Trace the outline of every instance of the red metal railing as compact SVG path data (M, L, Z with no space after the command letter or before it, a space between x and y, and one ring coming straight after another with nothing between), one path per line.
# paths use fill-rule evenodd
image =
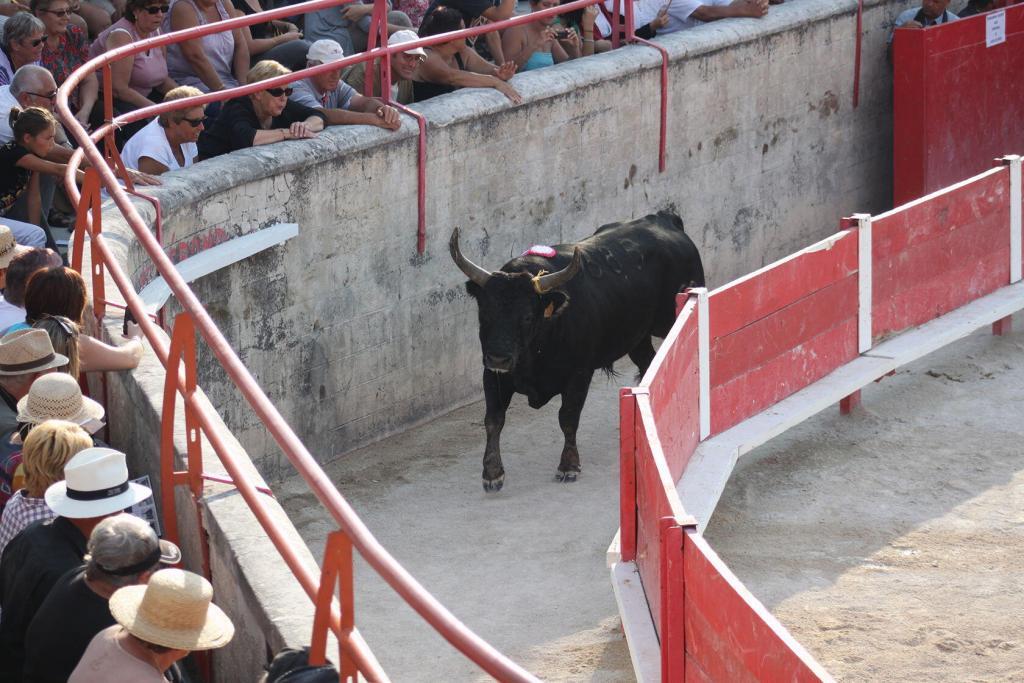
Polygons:
M69 132L81 144L68 166L66 183L69 195L79 206L71 263L81 270L85 243L89 237L94 314L102 320L108 305L123 308L105 297L105 273L109 273L167 372L161 428L161 496L169 537L178 538L175 487L187 486L200 521L204 480L233 484L316 607L313 636L313 659L323 659L328 627L339 640L342 678L353 677L357 671L370 680L386 680L386 676L353 625L351 547L357 548L372 567L444 637L491 676L508 681L536 680L459 622L381 547L344 500L245 368L162 249L162 219L159 201L137 192L113 142L115 127L164 113L237 97L364 61L381 59L382 99L390 100L390 56L395 53L481 34L584 8L601 0L578 0L555 8L396 46L388 46L383 1L376 2L369 51L263 82L147 107L114 118L110 63L147 50L284 17L342 5L354 0L316 0L300 4L150 38L104 53L79 69L61 86L56 107ZM267 507L266 490L247 481L240 463L217 432L213 410L197 398L195 336L198 332L280 447L341 528L330 537L319 579L306 569ZM128 277L115 260L103 236L99 193L105 188L184 310L175 320L169 348L157 325L147 314ZM102 71L106 122L90 135L71 115L67 99L87 73ZM397 108L416 118L419 125L417 250L425 250L426 122L422 115L396 103ZM174 403L179 394L185 403L186 469L174 468ZM229 474L229 480L203 473L200 433L205 436ZM667 52L662 50L661 133L659 143L659 169L664 171L667 106ZM127 195L143 197L157 208L156 235L152 235ZM76 187L74 173L83 162L89 163L81 193ZM627 3L624 36L633 43L632 6ZM341 586L340 610L333 600L335 582ZM203 543L203 569L209 574L208 551ZM94 144L102 138L106 143L103 155ZM367 69L367 81L372 81L372 68Z

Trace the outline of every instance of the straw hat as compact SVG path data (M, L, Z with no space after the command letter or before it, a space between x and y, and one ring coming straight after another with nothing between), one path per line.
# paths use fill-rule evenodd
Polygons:
M46 505L59 516L74 519L103 517L123 510L151 497L152 493L149 488L129 481L125 454L110 448L93 447L82 450L69 460L64 468L65 479L51 485L44 494Z
M146 642L165 647L190 651L215 649L226 645L233 637L234 627L231 621L221 609L212 603L212 586L204 577L187 571L171 568L154 572L147 585L136 585L120 588L109 599L109 608L116 621L134 636Z
M15 330L0 339L0 376L8 376L32 373L63 366L68 363L68 357L55 353L50 338L44 330L39 329Z
M103 419L105 412L103 407L97 402L82 395L80 386L74 378L65 373L50 373L39 377L32 384L27 395L21 398L17 404L18 411L17 418L18 422L38 424L51 419L63 420L82 425Z
M11 229L6 225L0 223L0 269L6 269L14 258L23 253L30 251L30 248L16 243Z

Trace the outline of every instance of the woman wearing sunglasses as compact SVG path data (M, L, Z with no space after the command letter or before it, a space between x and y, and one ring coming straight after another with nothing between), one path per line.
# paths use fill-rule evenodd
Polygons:
M236 150L288 140L314 137L325 126L326 116L322 110L313 109L288 99L292 92L291 86L279 86L228 101L209 129L201 134L198 142L200 159L206 159ZM266 60L258 63L250 70L246 80L251 84L292 73L289 69L274 61Z
M114 112L118 114L148 106L163 99L163 95L178 85L168 74L165 48L151 48L151 49L111 63L111 77L114 100ZM128 0L123 17L101 33L91 45L89 55L91 59L106 52L159 34L162 21L169 10L169 0Z
M31 0L31 10L46 26L46 37L39 63L50 71L59 88L71 73L83 65L89 58L89 48L85 31L69 22L73 13L69 0ZM72 97L72 106L75 110L75 118L84 125L88 125L90 115L98 97L98 80L95 73L90 73L82 82Z
M38 64L45 40L45 25L36 17L26 12L20 12L7 20L3 27L2 38L0 42L0 86L9 85L17 69L27 64Z
M121 153L123 163L152 175L161 175L168 171L191 166L198 153L196 143L204 128L205 114L203 105L186 109L163 113L142 128L130 138ZM164 102L202 95L201 91L191 86L179 86L166 94Z

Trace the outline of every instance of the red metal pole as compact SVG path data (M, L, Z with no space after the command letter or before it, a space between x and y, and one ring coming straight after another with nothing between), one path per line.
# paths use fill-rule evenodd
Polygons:
M392 106L415 118L419 129L417 170L418 168L418 201L417 252L422 255L425 251L426 235L426 225L425 221L426 211L426 166L427 156L426 133L426 119L422 114L396 102L391 102Z
M639 37L633 36L632 40L658 50L662 56L661 75L660 129L659 136L659 172L664 172L666 168L667 121L668 89L668 71L669 55L667 50L661 46ZM632 22L631 14L627 18L628 22ZM627 3L630 7L632 3Z

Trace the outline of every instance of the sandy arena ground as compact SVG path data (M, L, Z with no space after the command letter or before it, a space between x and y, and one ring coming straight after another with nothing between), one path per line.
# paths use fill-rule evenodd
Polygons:
M345 456L325 469L373 533L424 586L480 636L545 680L616 682L634 680L605 561L605 551L618 526L618 385L630 383L636 368L627 360L619 364L623 376L612 380L596 374L577 436L584 470L576 484L561 484L553 481L563 442L557 422L558 398L540 411L529 409L523 396L514 396L502 437L502 454L506 473L505 488L498 494L484 494L480 477L484 443L483 402L453 412L426 425ZM385 669L395 682L490 680L436 634L364 563L356 569L356 622ZM330 528L319 505L296 477L275 488L283 506L317 557Z
M827 411L758 450L734 474L707 532L710 542L748 586L837 679L847 681L1020 681L1024 671L1024 578L1017 566L1024 554L1024 461L1020 456L1024 416L1024 333L1004 338L979 333L864 390L864 406L851 418ZM507 487L498 495L484 495L479 480L483 444L482 403L460 409L432 423L344 457L327 470L375 534L418 579L476 632L547 681L629 681L633 678L604 561L604 552L617 526L617 385L630 381L633 369L627 361L618 380L595 379L579 433L585 474L573 485L552 482L561 443L554 404L535 412L516 396L502 437ZM357 623L394 681L476 681L483 677L418 618L363 564L357 573ZM330 528L300 481L288 480L277 494L317 555Z
M737 575L839 681L1019 681L1024 679L1024 477L1024 316L1017 315L1015 333L1002 339L982 332L933 354L864 391L863 407L848 419L827 411L760 448L733 475L705 535Z

